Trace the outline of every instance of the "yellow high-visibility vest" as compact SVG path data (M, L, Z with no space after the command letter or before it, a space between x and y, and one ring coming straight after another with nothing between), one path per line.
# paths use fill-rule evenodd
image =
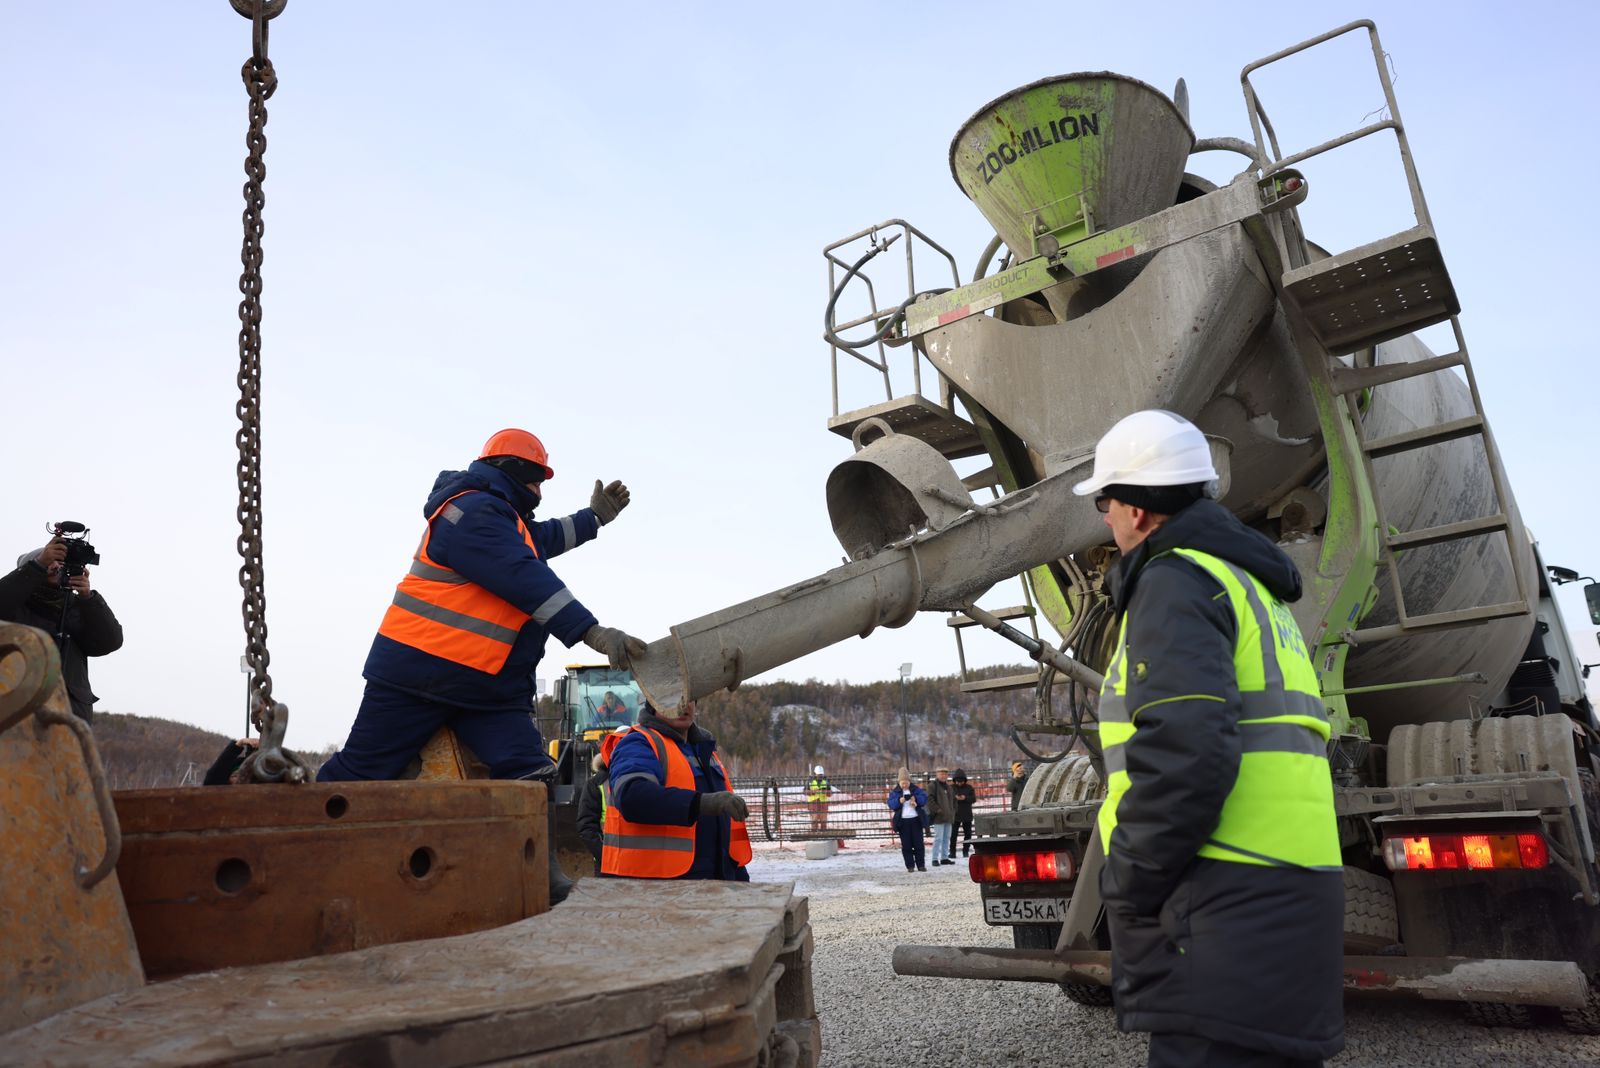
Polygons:
M1338 870L1341 860L1327 748L1331 730L1313 666L1291 611L1251 574L1218 557L1191 549L1174 549L1172 554L1186 559L1216 579L1225 590L1238 624L1233 663L1243 708L1239 724L1243 752L1237 778L1225 802L1217 828L1198 855L1236 863ZM1102 843L1111 852L1119 802L1131 785L1124 746L1137 733L1139 708L1127 707L1127 615L1124 611L1114 654L1106 672L1099 705L1100 736L1108 778L1107 795L1098 815ZM1217 700L1221 695L1192 695Z

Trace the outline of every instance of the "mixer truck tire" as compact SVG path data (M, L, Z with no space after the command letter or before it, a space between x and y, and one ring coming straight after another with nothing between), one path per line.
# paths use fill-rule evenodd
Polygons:
M1534 1016L1532 1007L1526 1005L1477 1002L1468 1002L1466 1006L1468 1019L1477 1024L1486 1027L1527 1028L1533 1026Z
M1345 905L1344 920L1344 946L1347 953L1363 954L1384 950L1399 942L1397 911L1392 883L1389 879L1351 866L1343 868Z
M1012 926L1014 947L1020 949L1054 949L1060 936L1062 924L1030 924ZM1068 999L1080 1005L1095 1008L1109 1007L1113 1004L1111 988L1092 984L1060 983L1060 988Z
M1561 1010L1562 1019L1567 1029L1575 1033L1589 1035L1600 1035L1600 976L1592 973L1588 977L1588 988L1586 1002L1582 1008ZM1600 854L1600 782L1592 772L1585 769L1578 772L1581 794L1590 837L1595 842L1597 854ZM1600 865L1592 868L1592 878L1600 879Z
M1578 1009L1562 1009L1561 1014L1563 1022L1568 1030L1578 1034L1591 1035L1600 1035L1600 983L1595 975L1590 975L1585 1005Z

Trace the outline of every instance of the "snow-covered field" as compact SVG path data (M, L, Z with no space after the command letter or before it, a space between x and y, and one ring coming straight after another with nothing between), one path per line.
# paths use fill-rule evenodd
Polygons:
M1111 1010L1078 1007L1049 985L896 977L890 963L895 944L1011 945L1009 930L984 925L964 862L908 874L897 849L864 843L827 860L806 861L800 852L762 850L750 865L752 879L765 882L792 881L809 899L816 948L813 969L827 1067L886 1066L929 1068L933 1065L1048 1065L1054 1068L1134 1068L1145 1064L1145 1037L1117 1033ZM1600 1037L1576 1036L1554 1027L1525 1031L1481 1028L1468 1022L1455 1006L1368 1002L1347 1004L1347 1049L1330 1068L1409 1068L1413 1066L1600 1066Z

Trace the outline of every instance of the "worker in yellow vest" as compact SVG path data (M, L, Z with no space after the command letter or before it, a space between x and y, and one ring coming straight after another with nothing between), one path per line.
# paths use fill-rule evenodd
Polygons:
M826 831L828 807L831 799L832 788L822 765L818 764L813 767L813 776L807 784L806 795L810 817L810 829L813 833Z
M1108 782L1098 824L1107 859L1100 881L1113 945L1113 996L1121 1030L1151 1032L1148 1065L1317 1066L1342 1049L1342 867L1327 749L1331 728L1301 633L1285 604L1301 597L1300 575L1286 554L1211 498L1218 478L1204 434L1179 415L1155 410L1134 413L1113 426L1097 444L1092 475L1073 491L1093 496L1122 555L1108 579L1120 624L1099 704L1100 736Z

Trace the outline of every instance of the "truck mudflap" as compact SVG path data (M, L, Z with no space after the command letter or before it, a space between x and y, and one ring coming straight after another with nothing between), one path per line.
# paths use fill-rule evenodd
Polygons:
M1347 956L1344 960L1344 986L1347 993L1432 1001L1502 1003L1576 1009L1585 1007L1589 984L1579 966L1571 961L1500 960L1446 957ZM1078 950L1062 952L991 947L957 947L900 945L893 954L894 973L908 976L1105 985L1111 984L1111 954L1107 951Z

